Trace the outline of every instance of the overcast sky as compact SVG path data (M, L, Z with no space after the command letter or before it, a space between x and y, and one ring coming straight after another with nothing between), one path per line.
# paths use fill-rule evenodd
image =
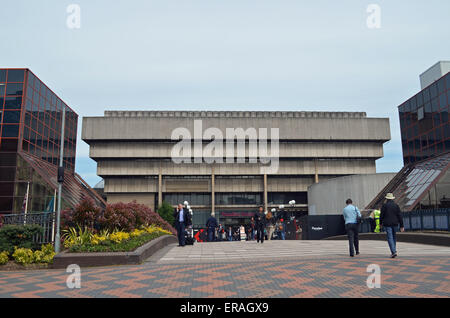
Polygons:
M379 1L347 0L343 1L235 0L116 0L112 1L96 0L71 1L55 0L16 0L2 2L0 13L0 67L28 67L80 115L79 137L81 133L81 116L102 116L105 110L234 110L345 111L365 111L370 117L390 117L392 141L385 144L385 157L377 162L378 172L396 172L403 166L397 106L420 90L419 75L438 61L450 59L450 1L413 1L409 0ZM95 162L88 157L88 145L78 139L76 171L93 186L98 180ZM67 26L69 4L78 4L81 10L81 27L73 30ZM369 4L378 4L381 9L381 29L368 28Z

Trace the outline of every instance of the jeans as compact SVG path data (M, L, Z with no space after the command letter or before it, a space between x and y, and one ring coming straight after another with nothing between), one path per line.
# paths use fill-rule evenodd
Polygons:
M281 239L284 240L285 240L285 231L281 231Z
M177 226L178 237L179 245L181 246L185 246L185 224L183 223L178 223Z
M212 230L208 230L208 241L211 242L215 241L215 231L213 228Z
M390 250L392 255L397 253L396 246L396 234L398 230L398 226L384 226L385 229L387 234L387 238Z
M260 240L262 244L264 241L264 227L265 226L261 225L257 227L257 241L259 244Z
M348 237L349 243L350 256L354 256L356 249L356 253L359 253L359 239L358 234L359 228L358 224L354 224L350 223L345 225Z

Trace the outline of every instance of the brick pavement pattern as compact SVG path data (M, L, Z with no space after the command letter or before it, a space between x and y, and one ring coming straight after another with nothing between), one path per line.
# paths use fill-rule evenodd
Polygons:
M240 242L206 243L184 248L172 246L161 251L142 265L134 266L115 266L100 268L81 268L81 289L69 289L65 283L69 275L65 270L50 270L11 272L0 272L0 297L50 297L54 298L73 297L170 298L241 298L336 297L432 297L450 297L450 248L428 246L408 243L398 244L399 258L391 260L387 254L387 242L362 242L362 255L350 259L347 254L347 244L342 241L269 241L260 246L255 242ZM381 269L381 288L369 289L366 284L368 276L367 265L378 264Z

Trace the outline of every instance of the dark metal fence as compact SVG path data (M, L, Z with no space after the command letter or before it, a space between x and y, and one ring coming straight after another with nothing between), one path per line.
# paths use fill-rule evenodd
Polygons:
M403 212L402 215L404 223L405 231L450 231L450 209L445 209L423 210L419 210L408 212ZM361 233L366 233L371 232L371 223L369 219L364 219L361 225L360 230Z
M38 225L42 227L43 231L42 235L37 235L33 240L37 243L41 244L54 243L55 212L42 212L34 213L30 212L26 214L18 214L2 215L2 223L5 225Z

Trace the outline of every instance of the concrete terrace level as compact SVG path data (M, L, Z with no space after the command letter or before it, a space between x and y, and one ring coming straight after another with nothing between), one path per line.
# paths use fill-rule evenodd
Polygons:
M368 118L364 112L264 112L244 111L240 112L206 111L105 111L105 117L83 117L82 139L90 145L90 157L98 163L97 174L105 179L105 193L110 202L122 200L136 200L154 207L163 200L174 204L182 198L186 198L198 211L211 212L242 211L253 212L258 205L275 206L293 199L302 207L307 208L307 187L319 180L354 174L371 174L376 172L375 161L383 156L383 144L391 139L389 118ZM194 123L197 119L202 121L202 134L209 128L218 128L226 138L226 129L267 128L269 155L275 146L271 144L271 128L279 128L279 168L275 174L262 174L260 168L265 165L259 161L249 163L249 144L245 144L245 163L227 163L190 163L177 164L172 161L171 150L178 141L171 140L172 132L178 128L186 128L194 138ZM210 143L211 139L203 141L203 148Z

